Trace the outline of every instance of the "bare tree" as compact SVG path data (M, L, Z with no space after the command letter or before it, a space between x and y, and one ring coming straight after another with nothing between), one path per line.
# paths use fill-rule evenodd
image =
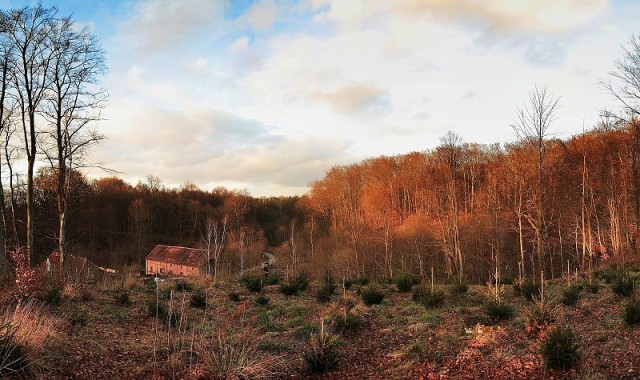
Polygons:
M148 234L151 226L152 216L148 206L142 198L136 198L131 204L128 209L128 213L132 223L131 224L137 236L138 243L137 252L137 263L142 263L142 257L141 259L143 237Z
M12 45L7 42L4 36L0 35L0 54L2 54L0 65L0 133L3 135L9 135L8 129L11 128L11 118L14 108L7 95L10 84L12 80L10 66L12 66ZM0 204L2 215L2 226L0 230L0 251L0 273L7 273L8 267L8 258L7 254L8 250L7 237L8 217L5 200L4 185L2 181L2 177L0 174Z
M612 80L604 81L600 82L606 90L613 95L622 106L624 114L631 119L636 119L640 114L640 35L632 35L629 42L628 46L622 46L623 56L615 61L615 69L608 73ZM608 111L603 111L604 116L610 116L619 117ZM630 121L626 119L623 121Z
M24 148L27 159L26 229L27 234L26 245L29 265L32 265L34 254L33 246L34 242L34 169L38 151L37 142L38 129L36 125L42 102L45 98L49 85L50 79L48 75L52 57L49 39L57 12L57 8L45 8L38 4L37 6L11 10L2 13L1 18L2 25L1 30L8 42L13 45L14 72L12 77L14 81L14 95L18 105L20 123L22 127Z
M447 201L445 207L444 220L441 221L442 247L447 257L449 257L453 265L450 272L457 277L458 281L462 281L464 277L464 259L462 251L459 230L459 208L457 179L462 161L462 138L456 133L450 131L440 139L441 144L437 151L439 159L444 166L444 172L446 180L445 189L445 198Z
M239 250L240 268L240 272L242 276L244 273L245 267L249 249L256 239L258 235L258 231L252 227L241 227L239 234Z
M227 234L227 227L228 219L227 217L223 217L221 222L208 217L206 224L204 233L201 235L206 248L207 260L207 274L211 275L211 268L210 264L213 259L213 275L214 281L216 281L218 272L220 258L223 251L226 246Z
M559 106L559 99L548 93L546 88L540 89L536 86L529 94L529 100L518 111L516 121L512 126L518 138L534 147L536 154L536 178L534 194L534 207L524 215L534 231L535 235L538 272L544 271L544 253L545 213L544 183L546 148L545 142L549 135L548 131Z
M46 139L41 140L42 150L57 178L56 191L56 199L59 225L58 240L58 249L60 256L60 271L64 269L64 259L66 251L66 232L69 185L69 174L72 169L85 166L86 152L88 148L102 140L103 136L90 128L90 123L99 119L99 111L105 99L104 92L97 86L99 77L105 72L104 53L95 37L90 34L86 28L78 31L72 20L68 17L54 21L48 41L51 47L51 60L49 74L50 88L47 92L45 114L51 126L45 133Z

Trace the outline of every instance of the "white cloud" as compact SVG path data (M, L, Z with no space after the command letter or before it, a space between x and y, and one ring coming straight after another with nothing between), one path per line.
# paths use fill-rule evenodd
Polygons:
M223 19L223 13L225 1L219 0L209 0L205 1L195 0L142 0L135 5L133 17L124 24L121 33L123 39L129 40L140 50L144 52L155 52L166 49L173 49L194 36L205 27L211 27L220 23Z
M253 5L240 19L240 23L245 23L254 29L262 30L270 28L274 24L277 19L278 11L275 4L270 1L261 1Z
M142 77L145 71L144 69L136 65L132 65L127 72L127 82L131 87L138 88L143 86L144 84Z
M113 102L108 113L110 142L100 149L102 160L133 178L154 174L175 185L190 180L208 189L212 184L246 188L256 195L302 193L310 181L321 178L329 167L383 154L392 155L434 147L449 129L460 133L466 141L486 143L514 140L510 127L517 105L521 104L535 83L562 96L562 106L553 130L572 132L596 121L599 108L608 101L597 85L598 78L606 75L633 21L624 27L610 20L607 26L600 17L610 5L605 1L525 1L401 0L392 2L380 0L309 0L295 8L303 13L320 12L304 20L285 21L295 16L278 3L258 2L234 22L221 22L226 31L211 38L210 21L222 17L218 3L189 1L187 6L170 1L168 9L144 0L129 25L132 39L164 54L131 57L114 76ZM171 13L177 11L176 24L170 23ZM172 32L160 30L164 21Z
M350 113L378 109L385 106L386 98L386 91L378 86L370 84L348 84L334 90L314 93L310 95L310 100L315 101L325 102L332 106L335 111L342 113Z
M208 66L209 62L210 61L206 58L202 57L198 57L196 60L189 64L189 68L194 71L200 71L204 69Z
M231 45L231 50L234 51L239 51L243 50L247 48L249 44L249 38L246 36L242 36L234 41Z

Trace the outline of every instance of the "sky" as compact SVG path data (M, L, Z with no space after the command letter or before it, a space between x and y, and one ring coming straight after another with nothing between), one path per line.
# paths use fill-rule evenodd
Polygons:
M246 191L255 196L303 195L312 181L322 179L331 166L357 163L366 158L434 149L449 130L459 134L465 143L508 143L517 139L511 127L533 88L544 88L558 98L560 106L549 132L563 139L597 125L601 109L619 108L600 84L614 68L614 63L633 34L640 34L640 2L604 0L344 0L233 1L210 0L42 1L44 6L58 6L61 15L70 15L80 25L88 27L101 41L109 70L102 82L110 97L98 129L108 138L92 151L95 160L118 172L118 176L135 185L149 175L160 177L166 187L179 187L188 181L207 191L219 186ZM1 9L23 6L33 1L0 0ZM90 171L89 176L98 177L110 174Z

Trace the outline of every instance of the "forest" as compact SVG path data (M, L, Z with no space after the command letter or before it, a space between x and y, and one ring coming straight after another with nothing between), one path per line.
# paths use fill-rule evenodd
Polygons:
M637 222L640 215L640 170L638 166L640 143L640 124L634 122L616 126L603 125L565 140L545 139L542 168L542 209L538 202L538 154L530 139L502 146L464 143L459 136L449 132L436 149L391 157L377 157L355 164L330 168L325 177L311 184L310 194L299 197L254 198L245 192L217 188L207 192L188 182L177 189L167 189L159 178L152 176L133 186L114 176L91 180L74 170L69 177L68 252L106 266L140 263L155 243L202 247L209 223L225 225L226 244L219 263L225 274L240 272L240 246L251 247L247 257L255 265L266 247L280 254L293 271L314 270L316 276L328 271L339 276L389 278L402 272L426 276L433 267L439 279L460 277L477 283L488 280L497 266L504 277L528 277L543 270L550 279L569 271L585 272L607 261L619 263L635 258L638 244ZM55 173L42 168L34 179L36 248L40 260L56 247L57 228ZM15 215L24 214L24 195L15 191ZM24 227L17 217L16 232L24 235ZM542 256L537 256L540 237Z
M601 110L601 122L570 137L559 138L563 126L555 122L563 101L550 87L534 87L513 115L511 141L486 145L470 142L454 131L446 132L438 142L424 141L424 150L371 158L330 168L300 196L253 197L248 191L221 187L205 190L189 180L174 188L153 172L135 184L91 155L95 144L110 144L98 127L109 97L101 84L106 71L105 52L91 30L40 4L0 12L0 378L91 379L403 378L430 379L637 379L640 372L640 301L637 290L640 279L640 36L632 36L602 87L618 102L619 110ZM157 244L202 248L208 257L198 276L145 276L144 258Z
M389 157L374 157L357 163L330 168L324 177L310 184L309 193L299 197L254 198L245 191L220 188L205 190L188 181L177 189L164 186L162 179L152 174L133 186L114 175L89 180L83 173L92 166L111 170L91 160L90 148L105 138L95 127L106 100L106 91L99 86L105 70L104 51L88 30L75 28L72 18L59 16L56 9L39 7L13 10L3 14L1 90L0 95L2 169L0 199L2 215L0 267L4 273L11 273L12 255L26 255L30 265L37 265L52 251L84 257L104 266L140 265L151 248L159 243L202 248L216 238L220 254L215 267L230 276L243 271L246 265L258 265L263 249L270 249L283 258L279 261L291 272L310 271L317 277L327 272L343 277L393 278L396 274L409 273L423 277L432 272L438 279L483 282L496 274L521 279L542 274L548 279L573 271L587 273L604 261L623 263L637 256L640 215L640 124L638 120L638 69L640 65L640 39L633 37L604 86L620 102L620 112L603 111L602 123L567 139L557 139L554 121L561 101L550 89L535 87L514 116L512 143L483 145L465 141L453 130L445 134L436 148Z

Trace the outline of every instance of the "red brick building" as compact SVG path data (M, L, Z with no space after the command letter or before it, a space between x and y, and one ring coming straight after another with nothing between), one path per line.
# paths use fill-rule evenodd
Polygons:
M172 246L158 245L147 255L145 269L147 275L155 275L194 276L206 272L207 254L206 250Z

